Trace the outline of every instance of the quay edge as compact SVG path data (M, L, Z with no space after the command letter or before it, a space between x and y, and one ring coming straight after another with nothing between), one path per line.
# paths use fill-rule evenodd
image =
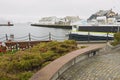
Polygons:
M0 24L0 26L14 26L14 24Z
M72 25L59 25L47 24L31 24L31 26L35 26L46 27L53 28L57 28L68 29L72 29Z

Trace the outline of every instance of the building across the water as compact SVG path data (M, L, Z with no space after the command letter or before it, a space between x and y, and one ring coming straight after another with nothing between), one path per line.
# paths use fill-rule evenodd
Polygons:
M115 23L120 22L120 15L117 13L113 11L112 10L112 9L108 10L100 10L97 12L93 14L87 19L88 23L95 22L98 24L117 24Z
M56 16L53 16L49 17L43 17L43 18L39 20L39 24L45 24L50 25L48 24L53 25L55 24L56 25L70 25L72 23L80 20L79 16L68 16L61 18L57 18Z

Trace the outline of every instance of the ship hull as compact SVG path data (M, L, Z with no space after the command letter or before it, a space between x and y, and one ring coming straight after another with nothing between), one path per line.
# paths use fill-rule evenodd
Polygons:
M119 30L120 26L80 26L75 30L77 31L73 31L69 34L69 38L70 40L83 41L98 41L101 40L99 41L104 40L113 40L114 38L114 33L119 32L120 32L120 28Z
M104 40L108 41L109 40L113 40L115 38L108 36L101 36L93 35L89 35L75 34L69 34L69 40L83 41L103 41L101 40L106 41Z
M112 26L79 26L78 31L83 31L96 32L110 32L108 33L113 32L114 33L120 31L120 26L114 26L116 25Z

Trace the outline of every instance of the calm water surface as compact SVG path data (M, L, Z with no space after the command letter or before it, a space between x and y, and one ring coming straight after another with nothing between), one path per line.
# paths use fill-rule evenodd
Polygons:
M9 35L14 34L14 39L17 40L17 39L20 40L27 40L28 39L28 35L29 33L34 36L35 40L38 40L39 38L40 37L48 35L50 33L55 37L53 38L60 39L66 39L68 38L64 36L71 30L67 29L57 29L59 28L55 29L57 28L52 28L40 27L30 26L30 24L26 24L28 23L24 24L14 24L14 26L0 26L0 41L4 41L6 38L5 37L6 33L9 39L10 37L11 36Z

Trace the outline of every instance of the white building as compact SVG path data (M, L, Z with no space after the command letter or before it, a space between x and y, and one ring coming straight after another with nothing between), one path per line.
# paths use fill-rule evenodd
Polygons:
M40 21L39 19L39 24L55 24L55 22L59 19L57 17L53 16L51 17L43 17Z
M39 24L51 24L64 25L69 25L74 22L76 22L80 20L79 16L67 16L63 18L58 18L55 16L51 16L53 17L43 17L40 21L39 19Z

